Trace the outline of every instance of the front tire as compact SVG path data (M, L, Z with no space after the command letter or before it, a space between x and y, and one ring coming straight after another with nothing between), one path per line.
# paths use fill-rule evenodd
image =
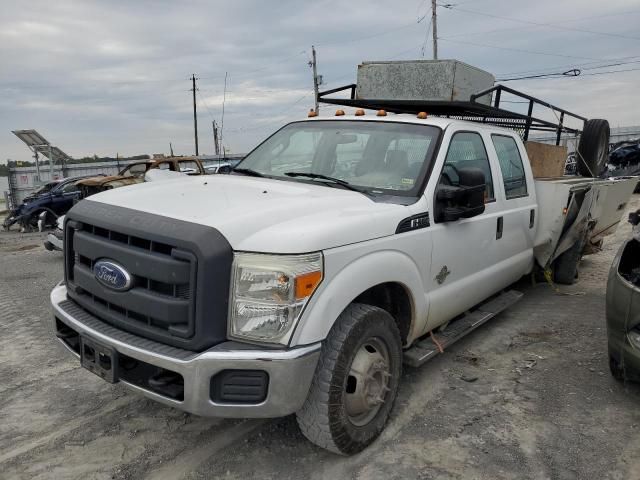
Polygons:
M360 452L374 441L384 429L397 394L402 365L402 344L398 328L393 318L385 311L379 308L362 304L350 304L338 318L324 343L311 387L304 405L296 415L301 432L312 442L335 453L349 455Z

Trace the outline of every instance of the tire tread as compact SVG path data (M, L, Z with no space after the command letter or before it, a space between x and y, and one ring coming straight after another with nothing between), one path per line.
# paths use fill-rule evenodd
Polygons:
M361 319L373 313L381 312L388 315L386 311L370 305L353 303L346 308L337 320L323 344L322 350L308 396L301 410L296 413L298 425L302 432L310 441L323 448L338 454L345 455L344 446L338 444L340 439L334 437L331 427L329 409L332 376L337 366L341 350L350 333ZM400 333L394 320L392 323L395 329L393 333L400 342Z

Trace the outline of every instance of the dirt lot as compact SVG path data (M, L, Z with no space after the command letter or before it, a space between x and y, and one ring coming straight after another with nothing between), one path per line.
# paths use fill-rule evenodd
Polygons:
M616 382L608 374L604 313L606 272L619 243L630 232L627 223L605 245L604 253L584 259L579 283L556 292L546 284L532 285L528 278L517 286L526 296L516 305L420 369L406 369L393 417L380 439L364 453L350 458L337 457L309 444L298 431L294 418L237 421L198 418L148 401L118 385L110 386L79 366L79 362L66 354L49 333L48 292L62 275L62 255L43 250L39 234L0 233L0 375L0 479L139 479L263 478L270 479L451 479L640 479L640 387ZM640 207L640 198L633 199L634 208Z

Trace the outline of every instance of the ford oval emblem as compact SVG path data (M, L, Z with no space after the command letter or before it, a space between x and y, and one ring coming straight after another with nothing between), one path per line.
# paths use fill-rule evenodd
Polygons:
M99 283L113 290L120 291L124 291L129 290L132 286L132 277L121 265L109 260L99 260L94 263L93 272L95 277Z

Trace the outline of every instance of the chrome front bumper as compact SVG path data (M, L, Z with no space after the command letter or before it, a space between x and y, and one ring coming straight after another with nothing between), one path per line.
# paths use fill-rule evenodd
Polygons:
M184 378L184 399L179 401L123 380L119 382L150 398L167 405L201 416L241 418L268 418L284 416L296 412L302 407L310 387L320 352L320 343L284 350L261 349L231 342L226 342L199 353L176 349L129 334L102 323L95 317L84 311L79 315L73 315L63 307L68 301L65 285L57 285L50 295L53 310L53 327L55 332L55 318L75 331L111 347L119 353L152 365L179 373ZM267 395L263 403L255 404L216 403L210 399L210 378L223 370L258 370L267 372L269 379ZM61 341L66 348L78 358L78 354Z
M49 233L47 236L47 241L51 246L53 250L62 251L63 249L63 239L58 237L53 233Z

